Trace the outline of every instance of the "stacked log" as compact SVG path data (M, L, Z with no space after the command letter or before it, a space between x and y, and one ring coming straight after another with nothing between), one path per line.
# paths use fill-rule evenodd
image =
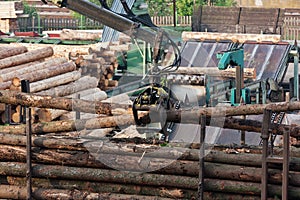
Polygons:
M19 45L13 46L0 46L0 59L1 63L0 68L0 89L7 89L13 91L21 91L21 80L28 80L30 83L30 92L45 95L61 97L69 95L69 98L76 98L71 94L76 94L78 99L79 92L84 93L85 90L94 89L95 95L92 96L96 98L100 95L101 96L101 100L106 98L106 94L98 89L98 79L88 76L83 76L81 70L77 70L74 62L69 60L63 56L54 56L54 51L52 47L47 45L45 46L39 46L34 49L32 46L29 48ZM10 104L1 104L0 111L0 119L1 123L20 123L22 113L20 107L16 105L6 107ZM36 122L40 121L44 121L44 115L39 115L39 113L43 113L40 109L36 108L32 110L32 117ZM88 52L85 46L86 51L77 49L76 52L80 52L83 54ZM66 110L60 110L58 113L66 113ZM55 119L53 117L48 117L47 121ZM55 120L60 115L56 114Z
M70 53L68 58L76 63L77 67L81 69L83 75L87 75L92 76L98 78L99 82L98 86L101 90L105 90L110 89L117 86L118 82L112 79L116 70L118 66L117 60L117 56L118 52L126 51L129 50L129 44L121 44L118 42L107 42L97 46L98 47L90 47L88 50L88 55L84 54L82 55L78 53Z
M69 136L34 136L32 142L33 180L33 195L43 195L39 198L45 199L48 192L59 197L64 194L79 194L92 195L105 198L106 195L115 199L129 198L148 199L197 199L199 164L199 149L172 147L161 147L154 145L120 143L116 144L105 137L91 137L84 132L77 132L77 136L73 138ZM220 149L208 149L205 153L204 178L204 199L260 199L261 161L261 149L254 149L243 147L244 153L232 154ZM26 135L22 134L8 134L0 133L0 173L1 177L0 198L13 198L15 194L11 189L25 195L26 178ZM299 180L300 164L299 149L292 149L291 154L290 177L289 195L291 199L298 199L300 195L299 190L300 184ZM280 167L273 164L270 170L269 200L280 198L282 177ZM240 146L235 150L242 150Z

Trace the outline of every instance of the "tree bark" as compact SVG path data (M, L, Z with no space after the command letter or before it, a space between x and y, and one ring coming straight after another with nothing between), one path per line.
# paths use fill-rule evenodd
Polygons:
M51 88L61 85L69 83L77 80L80 79L81 75L81 72L79 71L73 71L71 72L70 72L59 75L49 78L31 83L30 84L30 90L32 93L37 92ZM51 96L50 94L49 96Z
M12 46L7 46L5 47L1 46L0 49L0 59L2 59L16 55L24 53L28 51L27 47L23 46L14 47Z
M45 47L43 48L42 48L34 50L21 54L17 55L2 59L0 65L0 69L6 68L22 64L34 61L52 56L53 54L53 49L50 47Z
M87 190L94 193L119 193L119 194L123 193L133 195L147 195L149 199L150 196L165 197L179 199L183 198L187 199L191 199L196 196L196 191L191 190L187 190L172 188L163 188L147 186L131 185L121 184L105 183L105 185L102 183L85 181L85 182L73 180L64 180L50 179L52 180L47 179L33 178L33 187L38 187L42 188L53 189L58 188L68 190L74 189L75 184L77 190ZM7 180L10 185L21 186L25 186L25 179L18 177L7 177Z
M71 111L77 111L89 113L102 114L111 114L111 110L115 107L120 108L124 108L124 105L104 103L100 102L93 102L85 100L75 99L70 99L61 97L41 96L30 94L19 92L3 90L0 90L0 103L3 103L15 105L21 105L30 107L49 108L66 110Z
M68 84L59 86L43 91L36 93L38 95L48 95L54 97L61 97L76 93L77 92L85 90L92 88L96 88L98 84L98 80L94 77L86 76L84 76L79 79L75 81Z
M60 132L77 131L85 129L90 129L109 128L121 126L131 125L135 123L134 119L132 115L120 115L118 116L113 116L97 118L89 119L75 120L54 121L46 123L38 123L32 124L32 133L37 134L42 134L54 132ZM0 126L0 132L5 133L20 134L24 134L25 132L25 125L14 125L10 126Z
M197 108L190 108L182 109L174 111L173 110L167 111L167 120L170 121L180 121L182 115L183 116L184 114L184 121L191 122L199 121L201 115L205 115L209 117L222 117L229 116L252 115L256 115L263 114L264 109L273 110L271 111L278 112L282 112L300 110L300 102L296 101L292 102L284 102L264 104L247 105L235 106L234 107L228 106L217 107ZM155 113L154 109L153 108L153 113Z
M167 175L145 173L113 170L105 169L88 168L70 167L54 165L47 165L33 164L33 171L34 177L47 178L67 179L72 180L91 181L102 182L106 182L128 184L132 184L152 186L163 187L170 187L190 189L197 189L198 179L193 177L172 175ZM25 177L26 167L26 163L8 162L0 162L0 175L13 176L21 176Z
M38 199L42 199L53 200L57 199L64 200L71 200L69 199L78 200L88 199L91 200L97 200L102 199L100 200L123 199L132 199L149 200L153 200L157 199L156 197L152 197L136 195L121 194L107 193L93 193L87 190L88 191L82 191L75 189L68 190L60 189L51 189L37 188L33 188L33 198ZM26 194L26 187L9 185L0 185L0 194L1 198L12 199L26 199L27 195ZM172 200L169 198L161 198L159 199L166 200Z
M78 95L80 95L80 99L94 101L94 102L103 100L107 98L107 94L103 91L102 91L98 88L91 88L86 90L78 92L74 94L66 96L68 98L74 98L74 99L78 98ZM64 114L68 113L70 112L65 110L51 109L39 109L37 113L38 113L38 119L42 122L49 122L59 117ZM99 115L94 116L93 114L93 117L95 117ZM74 119L76 118L72 118L70 119Z
M0 80L5 81L3 82L8 81L15 77L18 77L22 79L22 76L25 74L31 73L31 74L35 73L40 70L51 67L59 65L67 62L67 59L65 58L52 58L48 60L41 63L36 64L28 66L29 67L24 67L15 71L15 70L10 71L9 73L1 74L0 76Z
M113 154L123 156L131 156L142 157L145 151L147 157L170 159L176 160L199 161L199 150L175 147L160 147L156 145L154 146L141 147L140 145L128 144L115 144L102 137L84 137L89 135L83 132L77 134L81 139L70 139L67 135L67 138L44 137L34 136L32 146L52 149L76 151L81 151L95 153L99 151L104 154ZM239 150L248 151L251 153L246 153L230 154L226 153L221 150L213 150L213 147L211 147L205 151L205 161L208 162L220 163L238 165L242 165L252 167L261 167L261 152L255 151L253 154L251 148L247 149L243 148ZM17 135L0 133L1 144L7 145L26 146L26 137L21 135ZM300 154L297 148L291 150L290 154L291 156L290 169L296 171L300 171ZM283 149L275 149L274 154L277 155L281 155ZM269 165L273 168L279 168L275 165Z
M40 60L27 63L19 65L12 67L1 69L0 70L0 74L4 74L9 73L13 71L17 71L21 69L26 68L30 66L38 64L44 62L43 58L42 60L41 58Z
M32 161L36 163L82 167L91 167L105 169L112 168L124 171L128 171L143 172L148 171L166 175L170 174L174 175L197 176L199 171L199 166L198 161L193 161L177 160L154 157L147 157L147 153L143 159L150 164L147 166L140 166L143 164L136 161L143 160L138 155L132 156L125 154L121 155L102 153L100 149L96 156L94 152L70 151L60 151L48 149L33 148ZM205 162L205 177L210 178L224 180L232 180L248 182L261 182L261 167L251 167L246 164L237 165L235 164L228 164ZM25 147L15 147L7 145L1 145L0 154L1 161L26 162L26 151ZM273 184L282 184L282 177L281 170L277 169L269 169L269 181ZM293 171L289 171L290 176L289 183L293 186L300 186L300 173ZM107 165L106 161L111 159L116 161L109 163L112 165L105 166Z
M73 62L67 62L65 63L60 64L53 66L54 65L50 65L50 67L44 69L28 72L30 73L23 74L18 76L19 81L23 80L27 80L30 82L34 82L48 78L62 74L73 71L77 68Z
M195 75L193 74L198 75L203 74L211 76L217 76L231 78L235 78L236 76L236 69L234 68L229 68L225 70L220 70L217 68L209 67L209 68L198 66L200 67L179 67L178 70L177 69L175 73L182 74ZM256 77L256 70L253 68L244 68L244 78L255 79Z
M209 179L205 179L204 184L204 189L205 191L216 192L222 192L238 194L255 195L260 195L261 193L261 184L259 183L247 182L233 181L229 180ZM281 186L277 185L268 185L268 195L271 197L275 196L280 197L281 197L281 193L282 189ZM298 199L300 196L300 191L298 187L294 187L290 186L288 190L289 196L289 198L294 199Z

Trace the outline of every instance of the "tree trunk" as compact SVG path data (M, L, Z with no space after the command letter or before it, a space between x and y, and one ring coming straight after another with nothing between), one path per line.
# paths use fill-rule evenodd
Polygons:
M102 183L84 181L86 182L65 180L46 179L34 178L33 181L33 187L38 187L42 188L53 189L57 188L69 190L74 189L75 184L77 190L87 190L94 193L124 193L134 195L138 195L157 196L162 197L179 198L191 199L196 196L196 191L179 189L173 188L162 188L147 186L129 185L121 184L105 183L105 185ZM26 186L26 182L25 178L15 177L7 177L9 185L22 186Z
M15 77L23 78L21 77L28 73L33 74L40 71L40 70L55 66L68 62L66 58L52 58L48 60L41 63L36 64L28 66L29 67L24 67L15 71L13 70L8 73L0 75L0 80L5 81L3 82L8 81Z
M277 43L281 40L281 36L280 35L262 34L250 34L230 33L219 33L199 32L184 32L183 31L182 36L183 41L194 40L199 40L201 41L206 39L211 40L218 40L216 41L225 40L230 40L234 42L244 43L245 42L251 40L249 41L254 41L258 42L267 41Z
M12 71L16 71L20 70L24 68L30 67L30 66L38 64L44 62L43 60L37 60L39 61L35 61L19 65L12 67L1 69L0 68L0 73L1 75L5 75L7 73L11 73ZM1 83L1 79L0 81Z
M67 62L62 64L61 64L53 66L52 64L50 67L43 69L34 71L24 74L18 76L19 81L24 80L29 80L29 82L34 82L48 78L62 74L73 71L77 68L73 62Z
M166 175L170 174L174 175L197 176L199 172L199 165L198 161L189 161L152 157L147 157L147 153L143 159L150 165L146 166L142 166L144 161L139 162L137 161L142 160L138 155L135 156L125 155L107 154L100 151L96 153L91 152L73 151L60 151L48 149L33 148L32 161L36 163L63 165L66 166L89 167L105 169L112 168L124 171L146 172L148 171ZM239 165L233 165L217 163L205 162L205 177L208 178L227 180L232 180L248 182L260 182L262 173L261 167L250 167L245 164ZM0 154L1 161L26 162L26 151L25 147L14 147L7 145L1 145ZM282 177L281 170L277 169L269 169L269 182L275 184L282 184ZM300 186L300 173L293 171L289 171L290 177L289 184L293 186ZM106 161L115 159L115 162L110 162L108 166Z
M85 100L75 99L70 99L61 97L41 96L30 94L19 92L3 90L0 90L0 103L3 103L15 105L21 105L30 107L49 108L66 110L71 111L77 111L89 113L102 114L111 114L111 111L114 107L119 108L126 108L126 106L117 104L113 104L98 102L93 102Z
M1 59L0 65L0 69L6 68L22 64L34 61L52 56L53 54L53 49L50 47L46 47L42 48L34 50L21 54Z
M42 80L36 82L30 83L30 90L32 93L37 92L51 88L61 85L69 83L77 80L80 79L81 75L81 72L79 71L74 71L70 72L59 75L49 78ZM51 96L50 94L49 96Z
M246 105L236 106L232 107L230 106L199 108L190 108L173 111L174 110L167 111L167 120L170 121L175 121L179 119L180 121L181 115L185 114L184 115L184 121L191 122L199 121L201 115L205 115L209 117L222 117L229 116L252 115L256 115L263 114L264 109L272 110L274 112L282 112L300 110L300 102L296 101L292 102L286 102L274 103L264 104ZM155 112L154 110L153 108L153 112Z
M47 165L33 164L33 171L34 177L63 179L76 180L87 181L106 182L128 184L132 184L163 187L170 187L190 189L197 189L198 179L193 177L172 175L166 175L145 173L113 170L105 169L88 168L70 167L54 165ZM0 175L13 176L25 176L26 168L26 163L9 162L0 162Z
M32 124L32 132L36 134L42 134L54 132L60 132L77 131L85 129L90 129L109 128L121 126L131 125L135 123L132 115L121 115L119 116L113 116L105 117L90 119L75 120L63 121L54 121L46 123L38 123ZM14 125L10 126L0 126L0 132L5 133L20 134L24 134L26 126L24 125Z
M86 76L84 76L74 82L69 83L69 84L59 86L51 88L47 90L36 93L38 95L48 95L54 97L61 97L76 93L77 92L85 90L92 88L96 88L98 84L98 80L94 77Z
M0 81L0 89L2 90L9 89L12 84L12 81L5 81L7 82L3 82L1 83Z
M107 94L103 91L102 91L98 88L92 88L90 89L78 92L74 94L66 96L68 98L72 98L77 99L78 97L78 95L80 95L80 99L94 101L94 102L103 100L107 98ZM38 112L38 119L42 122L49 122L57 118L66 113L68 113L70 112L65 110L51 109L39 109ZM97 117L99 115L93 115L93 117ZM74 119L76 118L72 118L70 119Z
M89 167L101 169L115 169L123 171L150 172L154 171L159 174L166 174L190 176L197 176L199 170L198 161L190 161L152 157L148 157L146 153L143 158L138 154L134 156L125 154L121 155L109 153L102 153L100 149L99 152L92 150L94 152L72 151L60 151L53 149L32 148L32 162L45 164L84 167ZM4 153L0 155L1 161L12 162L26 162L26 151L25 147L21 147L5 145L1 145L0 153Z
M51 189L37 188L33 188L33 198L38 199L42 199L53 200L57 199L64 200L81 200L85 199L94 200L108 200L115 199L113 200L124 199L130 199L149 200L153 200L157 199L157 197L149 196L131 195L127 194L105 193L93 193L88 190L84 191L82 191L73 188L69 190L59 189ZM26 187L9 185L0 185L0 196L1 198L10 199L26 199L27 195L26 194ZM171 200L173 199L160 197L159 199L164 200ZM102 186L103 188L103 183Z
M16 55L24 53L28 51L27 47L23 46L14 47L12 46L7 46L5 47L1 46L0 49L0 59L2 59Z
M261 193L261 184L259 183L247 182L233 181L229 180L209 179L205 179L204 184L204 189L205 191L214 192L222 192L238 194L255 195L260 195ZM278 185L268 185L268 196L272 197L274 196L281 197L281 195L282 187ZM291 199L299 199L300 197L300 191L298 187L294 187L290 186L288 190L290 200Z
M203 74L211 76L217 76L231 78L235 78L236 76L236 69L234 68L229 68L225 70L219 70L218 68L208 67L210 68L198 66L200 67L179 67L178 70L175 71L175 73L182 74L195 75L199 75ZM256 70L253 68L244 68L244 78L255 79L256 77Z
M89 133L77 133L81 139L59 138L33 136L33 146L37 147L62 150L83 151L88 151L91 153L97 153L98 150L103 154L113 154L123 156L131 156L142 157L145 151L147 157L161 158L177 160L198 161L199 159L199 150L175 147L168 147L148 146L143 148L139 145L129 144L122 145L107 141L104 137L90 137ZM230 154L226 153L221 150L215 150L211 147L205 151L205 161L208 162L220 163L238 165L242 165L252 167L261 167L261 152L257 152L251 153L251 149L240 148L241 151L249 151L250 153L246 153ZM21 135L7 134L0 134L1 143L8 145L15 145L26 146L26 137ZM291 157L290 164L290 170L300 171L300 155L298 149L292 149L290 153ZM281 155L283 149L276 149L275 147L274 155ZM278 166L270 165L273 168L278 168ZM85 143L82 143L84 139Z

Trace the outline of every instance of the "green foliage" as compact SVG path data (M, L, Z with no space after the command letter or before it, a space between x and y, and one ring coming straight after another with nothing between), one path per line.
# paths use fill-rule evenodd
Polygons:
M168 16L172 15L172 11L171 7L172 3L171 2L167 2L163 0L146 0L146 2L148 5L148 11L151 17L152 16Z
M199 5L200 1L198 0L176 0L176 6L177 14L180 16L191 16L193 13L194 5Z
M37 11L35 7L34 6L30 6L26 1L23 1L23 10L24 14L28 14L31 18L33 15L36 15Z
M217 6L234 6L238 3L234 0L215 0L214 5Z

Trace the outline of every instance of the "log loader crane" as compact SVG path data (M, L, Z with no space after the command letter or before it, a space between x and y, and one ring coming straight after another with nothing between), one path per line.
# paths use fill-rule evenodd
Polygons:
M179 105L178 101L174 94L163 84L161 84L161 78L163 75L176 70L179 66L181 61L180 51L177 45L171 38L167 32L153 24L149 16L145 15L135 15L128 6L125 0L119 0L127 14L116 13L110 9L105 0L100 0L101 7L87 0L41 0L45 3L52 3L59 7L65 7L97 21L101 22L102 24L114 29L127 35L134 39L138 39L147 43L151 49L151 60L148 64L147 69L148 67L147 75L150 79L148 87L140 92L137 98L134 99L133 108L133 114L136 122L139 126L140 124L138 112L140 111L149 110L150 107L169 109L173 108L178 109ZM167 123L161 126L165 126L169 130L173 123ZM167 58L175 59L174 60L165 62ZM164 65L164 63L172 63L170 64Z

